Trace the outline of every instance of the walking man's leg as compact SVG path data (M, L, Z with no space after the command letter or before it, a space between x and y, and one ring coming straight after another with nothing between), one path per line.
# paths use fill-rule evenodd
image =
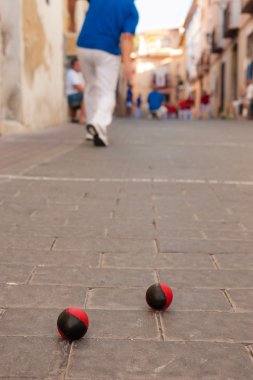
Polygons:
M111 124L112 120L113 113L115 105L116 89L119 74L120 64L120 57L104 52L96 51L96 79L97 101L96 107L91 123L98 130L98 134L102 136L102 139L106 138L106 145L108 144L107 139L107 127Z

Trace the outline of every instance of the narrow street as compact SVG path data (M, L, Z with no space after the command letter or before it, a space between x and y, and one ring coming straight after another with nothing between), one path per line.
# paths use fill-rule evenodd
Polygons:
M84 128L71 124L48 129L35 134L0 137L0 306L0 379L39 380L157 380L173 379L190 380L250 380L253 371L253 127L251 122L219 121L161 121L116 119L109 131L110 144L109 148L95 148L91 142L84 141ZM57 332L56 323L59 312L70 306L85 308L91 324L84 338L70 345ZM153 312L145 302L145 292L150 285L160 281L167 284L173 289L174 300L166 312Z

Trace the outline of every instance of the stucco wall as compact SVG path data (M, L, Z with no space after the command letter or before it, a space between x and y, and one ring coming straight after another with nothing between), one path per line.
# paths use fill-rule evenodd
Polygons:
M14 0L10 1L0 0L0 41L1 48L0 51L0 86L1 90L0 111L0 133L4 134L12 132L14 130L22 130L22 123L23 119L22 108L21 79L21 74L20 70L21 64L21 40L20 31L21 27L20 18L20 0Z
M63 56L64 52L63 47L63 1L50 1L48 5L46 1L38 0L23 0L22 9L23 36L22 43L22 87L24 124L28 130L33 130L60 123L64 121L66 117L66 103L64 95L64 70L63 72L64 61Z
M40 129L60 123L66 120L66 101L64 91L64 64L63 1L29 0L0 0L0 13L1 17L0 26L0 84L1 88L0 131L3 134Z

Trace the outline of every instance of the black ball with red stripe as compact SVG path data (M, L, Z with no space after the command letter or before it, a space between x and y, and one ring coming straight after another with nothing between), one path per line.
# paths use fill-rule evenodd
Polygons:
M85 335L88 329L89 324L89 320L87 315L82 309L78 308L71 307L64 310L59 316L57 322L57 327L60 334L63 338L71 341L79 339Z
M157 283L152 285L147 289L146 296L146 300L149 306L154 309L163 311L167 309L170 305L173 299L173 293L170 287L167 285L163 283Z

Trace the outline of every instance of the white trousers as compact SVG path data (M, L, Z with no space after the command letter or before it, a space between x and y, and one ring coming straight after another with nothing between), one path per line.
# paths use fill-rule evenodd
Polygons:
M112 123L112 117L115 105L116 90L120 67L120 56L113 55L103 51L93 49L79 48L78 53L85 81L85 100L87 124L91 124L98 128L103 130L105 134L108 126Z

